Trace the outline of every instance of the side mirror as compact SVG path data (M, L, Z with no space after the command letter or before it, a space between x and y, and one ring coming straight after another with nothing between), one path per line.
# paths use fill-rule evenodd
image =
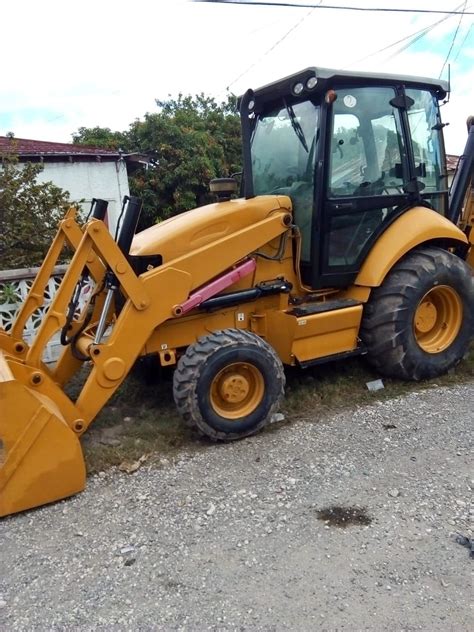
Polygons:
M394 167L395 168L390 169L390 171L389 175L396 178L396 179L403 180L404 175L402 165L401 163L396 163Z
M415 170L415 174L420 177L426 177L426 163L422 162L420 162L419 165L416 166Z

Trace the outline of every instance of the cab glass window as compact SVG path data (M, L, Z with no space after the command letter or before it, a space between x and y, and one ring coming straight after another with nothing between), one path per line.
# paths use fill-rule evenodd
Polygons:
M388 87L367 87L359 88L339 89L333 107L333 126L332 130L329 183L329 197L351 196L390 195L402 192L403 183L406 178L403 141L398 110L389 103L395 97L395 91Z
M411 89L407 89L406 94L415 102L408 108L408 113L415 165L415 173L419 182L424 185L423 194L442 191L448 188L443 166L441 145L439 110L437 99L428 91Z

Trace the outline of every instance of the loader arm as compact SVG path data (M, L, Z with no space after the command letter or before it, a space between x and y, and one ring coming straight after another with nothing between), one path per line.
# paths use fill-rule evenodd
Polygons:
M60 286L42 322L35 339L26 356L26 362L29 366L38 367L44 348L51 337L65 325L67 308L74 289L85 267L96 258L96 254L114 270L120 278L120 282L126 293L130 296L137 309L142 309L148 303L141 286L129 263L116 244L105 225L98 220L92 220L81 235L81 240Z
M449 208L447 216L452 222L457 223L467 236L469 243L469 247L465 255L466 261L471 268L474 268L474 116L470 116L467 120L468 137L462 154L460 157L449 195Z
M468 118L468 137L462 154L459 159L459 163L455 175L449 194L449 208L447 216L453 223L457 224L462 214L463 207L468 191L471 189L474 176L474 117Z
M83 433L125 378L154 330L165 321L176 317L174 308L187 300L193 291L233 266L259 248L288 230L291 219L288 209L275 202L275 208L259 221L174 259L141 275L137 276L102 222L95 219L88 223L64 278L46 314L21 367L17 361L9 360L10 367L15 376L23 381L40 394L53 400L61 411L67 424L79 435ZM88 329L77 341L77 346L88 355L93 367L75 403L66 404L64 392L53 374L49 375L44 369L41 360L45 346L53 335L65 325L68 303L83 269L93 258L101 261L102 269L107 268L115 274L121 291L127 300L114 322L110 338L96 345L90 332L98 323L93 321ZM115 314L110 310L106 319L109 324Z

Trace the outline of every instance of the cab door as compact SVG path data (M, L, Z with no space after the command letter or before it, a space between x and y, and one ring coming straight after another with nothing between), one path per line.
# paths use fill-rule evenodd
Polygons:
M397 94L396 89L388 86L338 88L329 114L323 191L320 240L317 256L317 265L313 279L313 287L342 287L353 282L369 249L386 227L409 204L409 195L403 188L409 180L409 169L400 113L395 100Z

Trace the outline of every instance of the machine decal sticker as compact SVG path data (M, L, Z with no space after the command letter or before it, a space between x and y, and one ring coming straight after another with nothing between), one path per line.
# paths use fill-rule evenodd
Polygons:
M343 101L346 106L346 107L351 108L355 107L357 103L357 98L352 95L345 95Z

